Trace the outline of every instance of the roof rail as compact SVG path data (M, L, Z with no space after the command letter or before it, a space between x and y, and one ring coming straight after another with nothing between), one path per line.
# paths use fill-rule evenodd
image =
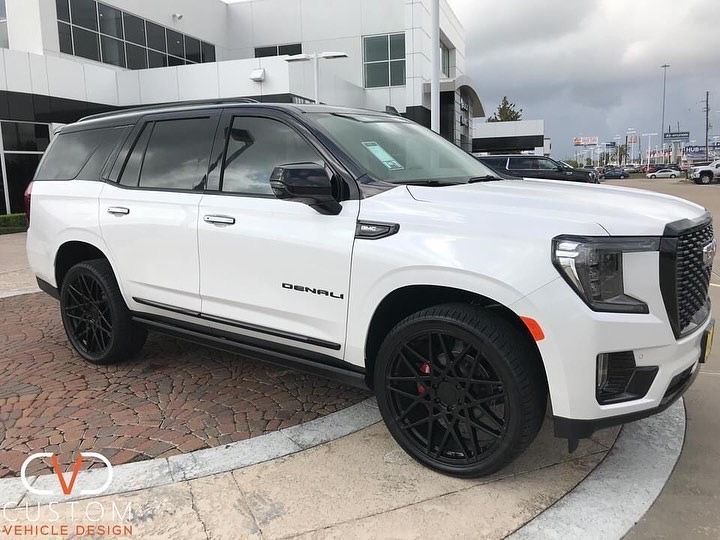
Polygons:
M107 118L123 113L130 113L156 110L161 109L192 106L215 105L246 103L261 103L257 100L252 98L240 97L240 98L196 100L160 103L156 104L124 108L82 117L78 122Z

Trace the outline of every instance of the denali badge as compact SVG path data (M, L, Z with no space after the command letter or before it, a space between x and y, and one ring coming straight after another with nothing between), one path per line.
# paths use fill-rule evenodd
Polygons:
M710 243L703 248L703 262L706 267L711 267L715 256L717 247L717 242L714 238Z
M334 298L341 299L345 298L343 293L337 293L330 291L298 285L295 285L287 283L282 283L283 288L302 292L306 292L318 295L328 296Z

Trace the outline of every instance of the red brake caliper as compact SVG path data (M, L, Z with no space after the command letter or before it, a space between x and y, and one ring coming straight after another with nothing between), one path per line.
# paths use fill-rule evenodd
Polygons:
M420 373L424 375L429 375L431 372L431 365L427 362L423 362L419 368ZM427 391L427 387L422 383L418 383L417 388L419 395L424 395Z

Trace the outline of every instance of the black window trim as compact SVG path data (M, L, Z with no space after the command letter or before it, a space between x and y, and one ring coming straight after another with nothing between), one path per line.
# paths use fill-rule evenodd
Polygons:
M345 186L346 196L342 197L340 202L348 200L359 200L363 198L356 176L341 159L333 153L332 149L322 142L323 133L316 133L316 128L307 125L296 116L284 110L265 107L242 106L233 108L201 109L187 111L149 114L138 119L135 125L117 151L107 162L101 180L118 188L151 191L160 191L217 195L233 197L273 198L266 195L222 192L219 188L219 176L223 168L226 146L229 141L229 128L234 117L239 116L248 116L263 117L282 122L300 134L322 157L326 166ZM120 179L135 144L140 136L145 125L153 121L206 117L216 117L218 122L208 163L207 182L204 190L181 190L173 188L149 188L126 186L120 184Z
M133 150L143 131L146 126L153 124L149 129L154 129L154 123L164 121L211 118L216 121L215 137L217 137L217 127L221 117L221 111L210 109L197 110L180 112L151 114L140 118L132 132L123 145L112 165L106 163L106 170L109 166L109 173L107 178L102 178L105 182L122 189L161 192L189 193L201 195L207 193L207 187L202 190L185 189L135 186L129 186L119 183L121 179ZM213 153L208 154L208 166L206 173L209 183ZM147 149L147 144L143 150L143 165L144 163L144 155ZM138 177L138 182L142 171L142 166Z

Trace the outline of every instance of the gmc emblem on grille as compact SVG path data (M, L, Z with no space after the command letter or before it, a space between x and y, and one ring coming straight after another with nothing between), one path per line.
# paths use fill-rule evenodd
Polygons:
M710 243L705 246L702 251L703 253L703 262L706 267L711 267L715 256L717 247L717 242L714 238Z

